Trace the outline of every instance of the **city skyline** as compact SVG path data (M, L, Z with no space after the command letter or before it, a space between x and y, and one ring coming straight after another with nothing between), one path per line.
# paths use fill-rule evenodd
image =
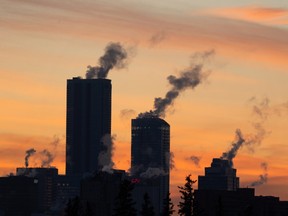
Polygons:
M268 166L268 182L256 188L256 194L279 196L284 200L288 200L288 162L287 158L288 140L284 135L287 128L288 98L285 94L288 89L287 59L288 55L287 3L283 1L272 2L246 1L222 2L214 5L213 1L194 4L184 0L177 4L172 1L154 3L149 1L125 1L119 3L83 1L68 2L46 1L2 1L3 21L1 25L1 59L0 70L3 78L0 82L2 106L0 136L0 174L5 175L15 171L15 167L24 166L25 150L32 148L38 150L49 149L56 153L53 165L57 167L60 173L65 173L65 140L66 80L76 76L84 77L87 65L97 65L98 60L107 44L112 41L123 43L131 54L126 68L111 70L108 76L112 81L112 134L116 134L114 157L116 168L128 170L130 166L130 156L131 142L130 121L140 113L152 109L154 97L163 97L170 88L166 79L169 75L177 75L191 64L197 53L214 50L216 54L203 66L210 72L206 80L194 90L187 90L181 94L166 114L165 119L171 126L171 150L174 155L175 168L170 172L171 191L173 196L178 196L176 185L181 185L186 175L191 173L194 180L203 173L204 168L210 165L212 158L219 157L230 148L235 136L236 129L240 128L245 138L246 134L258 135L254 123L261 123L263 139L251 149L244 146L238 152L233 162L237 169L241 187L246 187L259 178L262 173L261 163L266 162ZM54 134L62 139L56 150L52 144ZM31 158L31 166L38 163L36 155Z

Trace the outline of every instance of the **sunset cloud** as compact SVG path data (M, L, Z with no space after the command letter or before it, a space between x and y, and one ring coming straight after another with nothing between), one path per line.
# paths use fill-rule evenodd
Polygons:
M34 31L40 33L47 33L47 37L52 34L66 35L93 40L97 37L122 40L135 43L136 41L139 46L150 47L152 42L161 43L161 49L187 50L193 48L207 49L207 47L216 49L218 54L231 57L250 56L250 59L243 59L253 62L261 62L265 64L276 66L287 67L286 60L288 53L286 46L288 43L288 30L283 28L276 28L272 26L260 25L258 21L287 22L288 9L258 7L252 6L233 8L224 8L192 13L188 16L184 16L180 14L170 16L166 14L162 17L153 12L149 13L139 7L125 7L125 3L120 5L116 3L110 4L96 2L70 3L62 3L55 1L37 1L32 0L24 2L20 1L15 1L4 10L2 27L13 30L20 31ZM159 26L161 30L159 33Z
M210 9L206 10L207 14L212 14L218 16L234 19L244 20L246 21L253 22L257 22L262 24L277 25L287 25L288 23L288 9L284 8L263 7L259 6L245 6L243 7L219 8L217 9Z

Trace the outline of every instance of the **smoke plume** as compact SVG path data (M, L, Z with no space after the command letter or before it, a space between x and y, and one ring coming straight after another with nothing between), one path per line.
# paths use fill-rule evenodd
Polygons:
M193 89L205 80L208 75L208 73L203 71L203 67L204 67L203 63L192 62L191 66L185 70L181 72L179 77L177 77L173 75L168 76L167 78L171 86L171 88L166 94L164 98L159 97L154 99L154 110L148 111L150 112L140 113L137 118L150 117L165 117L166 111L169 106L173 105L174 101L179 95L179 94L187 89ZM200 54L198 54L198 60L201 56L201 61L208 58L209 57L214 54L214 51L209 51L211 52L207 52Z
M252 125L256 133L246 134L243 136L239 128L236 131L236 140L232 145L231 149L226 152L223 153L221 159L227 159L232 167L233 165L233 159L237 154L238 150L244 145L252 152L254 152L254 147L260 145L267 134L267 132L263 126L268 117L271 112L271 110L269 106L270 101L268 98L264 98L261 102L257 102L255 97L254 97L249 100L249 102L254 102L254 104L252 108L252 112L258 119L258 121L253 122Z
M106 46L104 55L100 57L99 62L99 66L87 66L86 77L86 79L101 78L106 78L110 69L115 68L120 69L125 67L127 62L126 60L128 56L127 52L122 46L120 43L110 43Z
M230 163L231 166L233 166L233 159L236 155L238 150L243 144L252 152L254 152L255 146L259 146L263 140L271 131L267 131L264 126L264 124L271 115L280 115L284 112L288 112L288 102L273 106L270 106L270 99L266 97L259 101L253 96L248 102L253 103L252 112L257 120L252 121L252 126L256 132L254 133L242 135L239 129L236 132L236 141L232 145L230 150L222 154L222 159L227 159ZM267 175L262 174L260 177L264 183L267 179Z
M259 180L252 182L250 186L254 187L257 186L265 184L268 180L268 164L264 162L262 164L261 162L261 167L263 170L263 174L259 175Z
M151 39L150 37L149 42L151 47L155 46L162 42L166 37L166 33L164 31L160 31L162 32L159 32L151 36Z
M254 150L255 146L259 146L262 142L265 137L269 132L266 131L262 123L258 122L259 123L253 123L252 125L254 128L256 132L257 133L251 134L249 134L245 135L245 146L251 151L249 152L254 152Z
M232 144L232 146L228 151L223 153L221 157L221 159L227 159L231 167L233 167L233 160L237 154L238 151L242 146L245 141L242 134L240 129L237 129L235 133L235 140Z
M201 157L196 156L192 155L194 156L191 156L187 159L190 160L191 160L196 167L200 167L200 163Z
M129 120L133 117L131 116L135 116L136 111L132 109L124 109L120 111L120 118L124 120L130 119Z
M166 152L165 157L166 161L166 165L167 164L169 165L169 169L172 170L175 168L175 163L174 158L175 156L173 152Z
M51 164L53 161L55 157L51 152L46 149L44 149L44 150L40 152L42 160L41 163L41 167L43 167L47 168L51 166Z
M30 149L29 148L26 152L25 161L25 167L27 168L29 165L29 158L37 151L33 148Z
M259 101L254 97L253 97L248 101L252 103L253 103L252 109L252 113L256 119L251 123L253 128L254 128L255 132L254 134L249 134L245 135L245 144L250 151L253 152L255 147L260 145L267 134L269 134L264 127L265 122L266 122L270 115L276 113L277 108L275 107L270 107L270 99L266 97Z
M164 170L159 168L155 168L149 167L146 171L140 174L140 177L145 178L154 178L159 176L163 176L167 174Z
M271 110L269 106L270 101L269 98L265 97L261 102L257 103L256 98L254 97L250 99L250 102L255 102L252 109L252 113L257 116L263 121L267 120L268 117Z
M116 136L115 135L111 136L110 134L105 134L102 139L103 147L104 148L100 153L98 157L98 163L102 170L102 171L106 172L111 173L114 171L112 170L115 164L114 163L112 160L113 153L114 147L114 141L116 138Z
M54 134L52 142L50 143L52 146L54 151L55 150L56 151L58 146L61 142L61 140L59 136L55 135Z

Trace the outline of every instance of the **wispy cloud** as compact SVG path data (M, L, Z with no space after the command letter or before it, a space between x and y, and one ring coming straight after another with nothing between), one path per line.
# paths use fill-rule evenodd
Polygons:
M88 38L92 40L99 38L111 40L115 39L119 40L136 42L141 46L151 46L151 40L146 40L152 36L152 41L161 42L165 38L165 43L161 44L161 48L184 49L189 50L193 49L214 48L219 51L219 55L223 55L234 58L244 58L250 56L249 60L280 67L287 67L288 43L288 30L284 28L278 28L272 25L262 25L254 20L282 20L283 23L287 17L287 9L275 8L269 8L250 6L239 8L228 8L218 9L185 15L181 14L166 14L151 12L141 8L134 4L130 3L98 2L82 1L84 2L71 1L67 2L51 1L37 1L33 0L25 1L14 0L6 4L5 9L2 14L3 20L2 25L3 29L11 29L19 31L38 32L44 32L47 37L50 35L67 35L79 38ZM159 34L159 26L161 26L161 31Z
M237 7L224 8L210 9L207 10L203 13L211 14L219 16L228 18L235 19L243 20L251 22L257 22L262 24L277 25L287 25L288 23L288 10L287 8L265 7L257 6L253 6L249 5L251 6Z

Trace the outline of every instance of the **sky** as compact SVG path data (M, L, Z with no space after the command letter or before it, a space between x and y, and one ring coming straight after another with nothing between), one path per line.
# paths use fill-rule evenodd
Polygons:
M246 139L254 138L260 140L251 146L243 145L234 160L234 166L240 179L240 187L246 187L258 180L260 175L267 174L268 180L265 184L255 187L257 195L272 195L288 201L288 138L286 134L288 126L288 61L288 2L284 0L248 0L195 1L181 0L136 0L101 1L97 0L0 0L0 123L0 176L15 172L15 168L24 166L25 151L33 147L37 151L30 161L30 166L40 166L41 153L45 148L54 153L54 159L52 165L57 167L60 173L65 174L65 156L66 80L78 76L84 77L88 65L96 66L107 45L111 42L119 42L129 51L128 66L120 70L114 69L109 72L108 78L112 80L112 133L116 136L114 156L115 168L128 170L130 166L131 120L140 113L153 109L154 97L163 97L170 88L167 78L170 74L176 76L192 64L197 54L213 51L214 55L203 63L203 69L207 75L206 79L194 89L188 89L182 93L168 110L165 117L171 128L171 151L174 156L174 167L171 171L170 176L172 198L179 196L177 186L183 185L186 176L192 173L192 179L197 180L198 175L204 175L204 168L210 166L212 159L220 156L229 149L235 138L235 130L240 129ZM199 158L199 165L193 162L190 157ZM262 163L267 163L267 170L263 169Z

